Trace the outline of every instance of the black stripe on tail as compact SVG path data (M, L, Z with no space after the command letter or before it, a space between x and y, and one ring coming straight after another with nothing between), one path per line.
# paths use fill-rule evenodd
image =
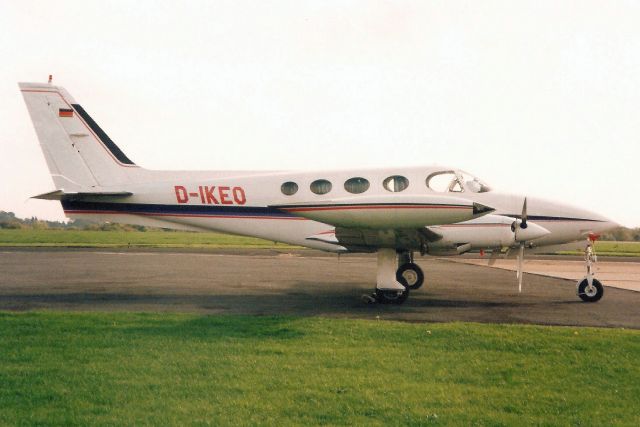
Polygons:
M72 106L75 110L87 124L117 160L124 164L131 165L135 165L109 137L99 126L83 108L80 104L72 104Z

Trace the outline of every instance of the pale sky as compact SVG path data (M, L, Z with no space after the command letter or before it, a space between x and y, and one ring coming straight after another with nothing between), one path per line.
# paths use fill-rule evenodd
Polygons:
M557 200L594 210L628 226L640 226L640 2L630 1L300 1L50 1L0 0L0 210L14 211L19 216L65 219L58 202L29 200L31 196L54 189L16 81L46 81L49 73L77 99L134 163L153 169L322 169L443 164L463 168L485 180L496 189Z

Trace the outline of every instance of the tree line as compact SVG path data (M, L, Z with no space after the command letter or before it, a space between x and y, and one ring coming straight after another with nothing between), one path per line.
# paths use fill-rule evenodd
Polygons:
M41 220L36 217L26 218L19 218L12 212L0 211L0 229L14 229L37 230L55 229L56 230L82 230L105 231L139 231L158 230L171 231L173 230L132 225L102 222L98 223L80 220L58 221Z

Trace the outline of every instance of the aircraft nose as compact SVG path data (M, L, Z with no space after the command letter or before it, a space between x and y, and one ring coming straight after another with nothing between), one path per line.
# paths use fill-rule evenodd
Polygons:
M610 219L602 217L604 218L599 221L599 223L593 226L594 230L594 231L601 232L609 231L622 226L622 225Z
M531 198L530 205L537 214L567 221L574 222L579 225L581 232L587 231L598 232L602 232L610 230L620 226L618 223L602 215L585 208L543 199Z
M621 226L620 224L607 217L591 211L587 210L579 209L575 208L575 216L584 219L588 221L588 226L584 227L594 232L605 232L616 228Z

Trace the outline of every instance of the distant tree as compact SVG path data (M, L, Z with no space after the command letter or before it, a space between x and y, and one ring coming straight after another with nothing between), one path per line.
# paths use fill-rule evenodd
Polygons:
M636 228L632 229L624 227L619 227L615 229L601 234L601 240L612 241L640 241L640 228Z
M0 211L0 221L17 221L17 217L16 219L14 212L10 212Z
M23 226L20 222L14 221L12 221L0 220L0 229L19 229L23 228Z
M16 218L14 213L10 212L0 211L0 228L5 229L18 229L22 228L22 222L20 219Z

